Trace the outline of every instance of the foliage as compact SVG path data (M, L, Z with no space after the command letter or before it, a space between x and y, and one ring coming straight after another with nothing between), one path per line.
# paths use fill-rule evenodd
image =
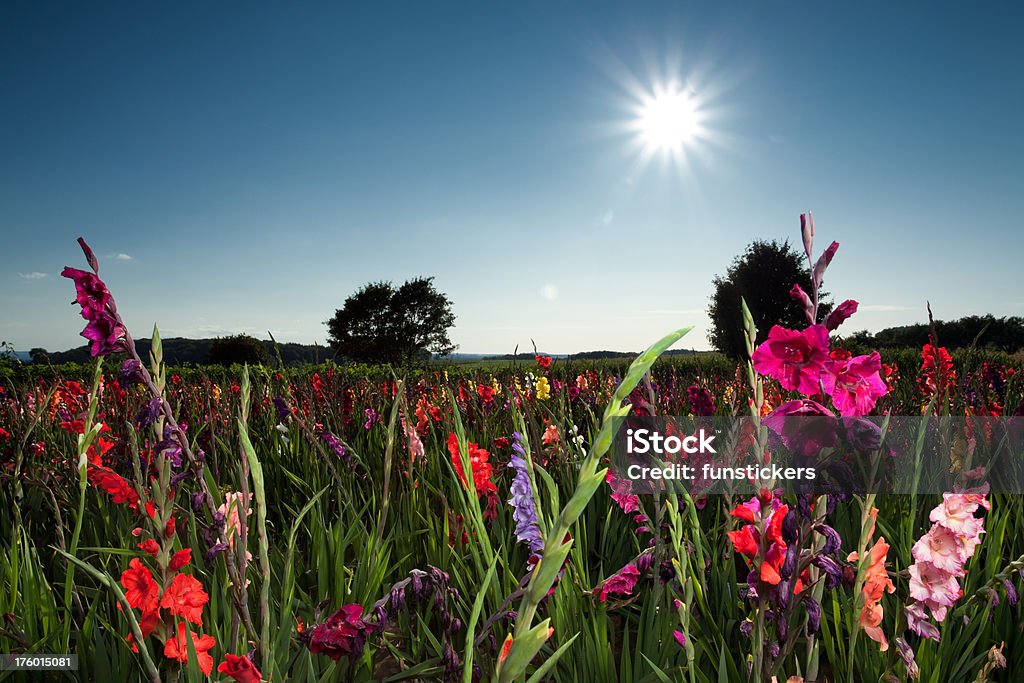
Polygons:
M742 358L744 350L743 327L740 306L741 298L747 302L758 331L757 344L763 342L773 324L793 329L800 326L805 316L801 307L790 298L790 290L795 283L808 292L812 290L811 278L804 263L804 257L787 242L757 240L750 244L742 255L736 257L724 275L716 276L713 281L714 289L708 310L711 321L708 338L713 347L734 359ZM826 294L821 294L820 312L827 314L830 310Z
M995 350L1011 353L1024 348L1024 316L996 317L991 314L966 316L952 321L935 321L934 328L938 343L950 349L960 349L977 348ZM932 333L932 327L925 323L883 329L873 335L863 330L850 335L847 340L849 344L865 348L899 348L912 347L919 348L929 341L929 337Z
M205 360L206 364L215 364L228 366L232 364L266 364L270 357L264 344L259 340L245 334L238 334L214 339L207 352Z
M430 354L447 355L456 349L448 337L448 329L454 325L455 318L450 300L433 286L433 277L408 280L396 289L390 282L377 282L369 283L347 298L342 308L327 322L330 344L340 355L353 361L400 364L407 364L412 361L430 359Z

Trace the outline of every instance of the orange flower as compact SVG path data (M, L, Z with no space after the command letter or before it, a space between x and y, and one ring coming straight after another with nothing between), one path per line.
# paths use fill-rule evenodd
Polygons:
M202 624L202 609L209 599L200 582L190 575L178 574L174 578L171 584L164 593L160 606L169 610L173 615L181 617L197 624Z
M156 610L159 598L159 588L149 569L143 565L137 557L129 562L129 569L123 572L120 582L125 589L125 598L131 607L147 612Z
M215 639L208 635L199 635L187 630L185 622L178 622L177 637L168 639L165 644L164 653L167 658L183 662L188 662L188 645L186 639L186 632L191 636L199 667L202 672L208 677L212 672L213 666L213 660L209 652L215 645Z
M883 611L880 602L885 592L894 593L895 587L889 578L885 566L886 555L890 547L883 537L879 537L869 552L869 563L865 573L862 589L863 605L859 619L859 623L867 636L880 644L880 650L884 652L888 649L888 643L881 626ZM876 507L868 511L872 521L869 537L873 534L878 511ZM849 562L858 560L858 554L855 550L848 557Z

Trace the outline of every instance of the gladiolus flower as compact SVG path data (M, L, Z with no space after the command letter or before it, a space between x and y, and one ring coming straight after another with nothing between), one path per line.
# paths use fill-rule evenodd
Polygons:
M123 572L121 578L121 583L125 590L125 598L131 607L147 612L156 610L159 599L159 588L150 571L138 558L133 558L129 564L129 569Z
M510 634L508 634L502 646L499 656L498 660L499 664L504 662L507 658L511 649L513 642L513 636Z
M819 380L826 368L829 341L826 327L819 325L812 325L802 331L790 330L777 325L770 330L767 340L755 349L752 358L755 369L760 373L777 379L785 389L798 391L810 395L819 392Z
M491 480L492 472L492 466L488 461L490 452L481 448L475 443L467 443L468 454L475 487L478 494L493 493L497 492L497 488ZM462 470L462 458L458 438L455 433L450 433L447 444L453 465L463 485L468 487L468 482Z
M309 630L308 648L313 654L325 654L337 662L343 655L353 661L359 658L365 645L366 636L372 625L362 621L362 607L358 604L350 604L342 607L325 621Z
M169 571L177 571L190 563L192 550L191 548L185 548L173 554L168 567Z
M838 306L826 317L825 326L828 330L834 330L857 311L858 307L858 302L849 298L843 302Z
M144 552L155 558L159 551L159 544L153 539L148 539L137 546Z
M209 597L203 588L201 583L192 576L178 573L165 591L159 607L167 609L174 615L200 625L202 624L202 608L209 601Z
M888 388L880 376L881 364L880 354L876 351L868 355L857 356L845 361L830 361L829 370L822 378L825 392L831 395L833 403L842 416L861 416L869 414L876 404L877 400L888 393Z
M188 662L189 648L186 638L190 635L197 658L197 663L201 671L208 677L212 672L213 666L213 660L209 652L216 644L215 639L208 635L199 635L187 629L186 623L179 621L176 637L168 639L165 644L164 653L167 658L183 662Z
M626 565L615 574L607 579L602 585L599 594L599 598L601 602L605 602L609 594L613 593L618 594L630 595L634 588L640 575L639 570L635 564L631 563Z
M225 660L217 668L218 672L226 675L232 678L239 683L259 683L262 679L261 674L250 659L247 657L239 657L229 653L225 653Z
M885 592L894 593L895 587L889 578L885 568L886 557L889 547L884 538L878 538L869 552L869 563L865 573L864 582L862 587L863 605L859 619L859 623L868 637L880 644L880 650L884 652L888 649L888 641L880 626L883 618L883 610L880 602ZM877 508L872 508L870 512L872 519L872 534L874 527L874 520L877 516ZM847 557L851 561L858 561L858 552L853 552Z
M546 371L550 368L552 362L552 358L548 356L537 355L535 358L536 361L541 368Z

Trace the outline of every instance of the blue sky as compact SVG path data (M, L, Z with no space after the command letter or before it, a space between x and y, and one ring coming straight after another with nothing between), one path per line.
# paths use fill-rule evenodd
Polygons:
M82 321L71 306L72 284L58 276L63 265L83 266L74 238L85 235L131 329L145 337L156 322L166 337L271 332L281 341L325 342L324 320L366 281L431 275L454 302L458 321L451 337L466 352L508 352L531 343L555 353L607 348L638 350L671 329L692 323L698 327L680 346L706 348L706 308L712 280L753 238L798 238L798 214L814 209L819 244L842 243L826 284L835 296L862 302L849 331L923 320L926 299L940 319L973 313L1024 314L1024 191L1024 55L1018 38L1023 11L1010 3L696 3L676 6L657 3L366 3L361 7L247 3L21 3L0 8L0 337L21 349L78 347ZM641 94L672 80L689 89L703 129L680 156L641 153L631 127Z

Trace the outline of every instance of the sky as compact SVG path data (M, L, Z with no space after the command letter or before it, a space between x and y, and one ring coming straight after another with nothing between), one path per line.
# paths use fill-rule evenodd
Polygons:
M940 320L978 313L1024 315L1024 133L1024 57L1019 32L1024 10L1014 3L752 3L564 2L514 3L3 3L0 17L0 338L19 348L65 349L82 345L72 283L59 275L63 266L86 267L74 239L83 235L100 259L101 271L133 335L208 337L240 332L287 341L326 343L325 322L354 290L370 281L431 276L454 303L453 341L466 353L506 353L535 345L551 354L603 349L640 350L676 327L696 326L676 347L708 349L706 312L713 279L754 239L799 239L799 213L814 210L818 248L841 242L826 283L835 298L861 302L847 332L924 321L926 300ZM653 146L644 106L684 92L689 133L669 149Z

